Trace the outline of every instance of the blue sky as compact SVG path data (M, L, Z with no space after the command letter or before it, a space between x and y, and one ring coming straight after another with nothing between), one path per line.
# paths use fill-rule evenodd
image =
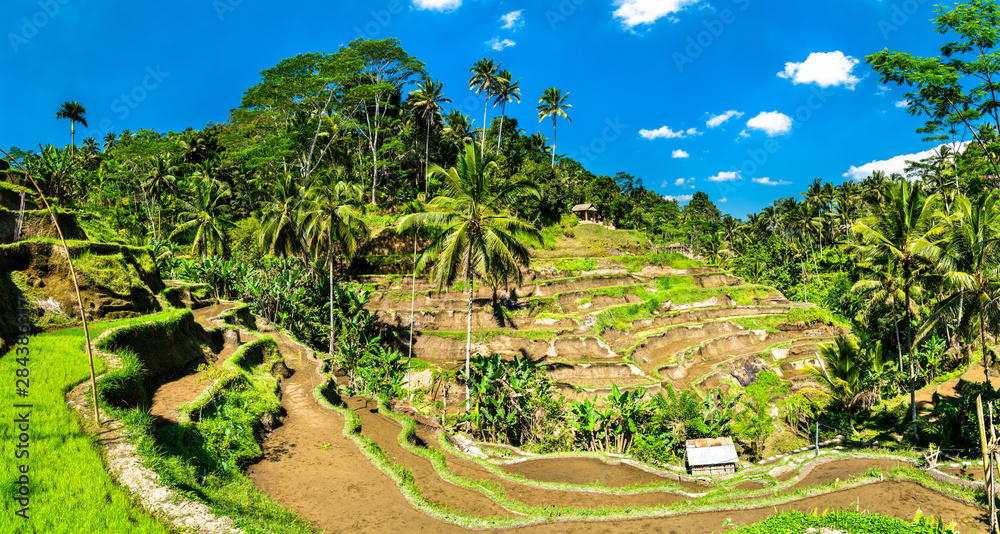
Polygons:
M904 90L881 86L863 57L885 48L935 56L944 37L934 32L932 3L926 0L851 0L808 2L753 0L545 0L532 2L500 0L379 0L375 2L214 0L120 3L73 0L7 0L0 44L0 146L26 149L49 143L67 144L68 123L53 118L61 102L74 99L87 107L90 127L77 130L77 141L127 129L183 130L225 120L245 89L257 83L260 71L300 52L332 51L358 37L399 39L405 50L425 63L430 75L441 80L452 105L482 123L483 103L468 88L469 68L481 57L495 57L521 81L523 103L508 105L507 111L529 134L539 130L552 141L551 121L538 122L535 107L543 90L554 85L569 93L571 124L560 120L557 152L570 154L595 174L631 173L652 190L681 199L701 189L724 211L739 217L758 210L780 197L800 194L815 177L838 184L876 168L899 171L905 156L935 148L913 131L924 122L899 107Z

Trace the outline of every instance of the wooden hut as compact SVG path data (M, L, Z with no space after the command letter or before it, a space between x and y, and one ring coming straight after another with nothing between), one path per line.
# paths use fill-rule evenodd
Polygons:
M729 436L721 438L686 440L686 452L688 468L688 472L693 475L704 475L715 476L735 473L739 458L732 440Z
M584 221L591 222L597 222L597 210L591 202L586 204L580 204L573 207L571 211Z

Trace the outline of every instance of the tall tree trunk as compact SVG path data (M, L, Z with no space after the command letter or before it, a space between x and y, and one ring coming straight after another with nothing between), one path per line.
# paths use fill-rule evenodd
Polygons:
M497 150L498 154L501 148L502 132L506 101L501 106L500 125L498 137Z
M484 115L483 130L481 142L481 154L484 158L485 154L485 141L487 133L488 127L486 122L489 100L489 93L487 90L487 101L484 107Z
M410 372L412 360L412 352L414 325L415 309L415 291L416 269L417 239L416 233L414 233L413 242L414 240L413 259L411 297L411 309L410 326L408 343L407 366L407 383L409 391L413 389Z
M986 384L992 388L990 381L990 373L986 340L985 333L985 323L982 312L980 310L980 318L981 340L983 356L983 363L985 372Z
M906 280L904 287L904 305L907 337L906 342L910 371L909 375L910 385L911 417L913 425L914 436L917 442L920 440L917 426L917 415L915 399L915 374L913 361L912 344L912 327L910 319L909 302L910 289L909 278L910 273L908 267L904 269L904 280Z
M331 246L331 250L328 254L329 293L330 311L329 318L330 324L329 347L329 353L330 357L333 357L334 347L334 338L335 334L334 323L334 293L333 286L334 282L333 275L333 266L332 243Z
M465 392L466 401L468 404L470 397L469 389L470 373L471 347L471 321L473 306L472 271L472 246L470 242L467 254L466 269L466 281L468 292L467 334L467 343L465 361ZM467 403L466 410L470 409Z
M556 152L557 140L557 123L555 115L553 119L553 123L554 133L553 138L551 166L554 167L554 161Z
M425 157L424 161L425 165L424 171L425 189L425 197L428 193L428 180L429 158L429 136L431 123L428 121L427 128L425 139ZM419 184L416 185L419 191ZM415 239L415 244L416 242L416 236Z

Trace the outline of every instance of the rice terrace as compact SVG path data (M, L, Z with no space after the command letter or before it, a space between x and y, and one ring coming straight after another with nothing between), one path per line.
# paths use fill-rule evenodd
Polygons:
M0 533L647 533L996 533L1000 400L1000 104L996 89L1000 4L986 0L937 5L919 2L793 5L742 0L563 0L524 5L487 1L307 2L293 10L232 0L111 10L68 2L16 0L7 34L14 82L0 136Z

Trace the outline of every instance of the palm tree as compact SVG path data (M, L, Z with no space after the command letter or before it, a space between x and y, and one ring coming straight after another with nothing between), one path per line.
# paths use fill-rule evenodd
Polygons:
M834 345L820 345L820 370L809 366L808 372L818 380L823 390L808 389L826 397L846 413L851 431L856 432L853 423L855 412L858 408L867 409L877 402L878 396L875 392L865 388L866 379L873 372L881 371L882 364L879 351L859 351L857 346L842 333L836 339Z
M560 116L564 117L567 121L572 122L565 110L573 105L565 103L569 93L563 94L558 87L552 87L545 90L539 100L539 104L536 108L538 111L539 122L552 115L553 125L552 166L554 167L555 152L557 144L557 118Z
M939 223L936 211L939 198L937 194L923 197L918 186L914 186L903 178L887 185L881 195L885 200L875 214L854 224L854 230L862 242L857 248L866 263L891 267L900 277L902 285L906 334L905 344L910 364L911 413L914 424L914 433L917 438L914 365L912 355L913 340L910 307L911 291L921 269L929 265L929 260L934 251L934 243L940 239L945 229Z
M80 123L85 127L89 127L86 118L86 108L76 101L67 101L62 104L56 115L56 120L65 119L69 119L71 122L71 157L75 151L75 124Z
M471 125L475 122L458 110L451 110L445 117L445 126L442 133L450 137L455 141L463 144L472 140L473 136L471 132Z
M309 237L315 257L325 255L329 274L330 324L329 352L333 355L335 333L334 322L334 278L333 274L334 254L334 246L338 245L349 263L354 257L360 241L368 237L369 231L367 226L359 217L357 208L363 205L363 192L358 184L349 184L342 180L344 173L342 168L338 167L332 172L324 173L315 179L308 190L302 206L301 216L305 235Z
M235 225L223 216L222 208L223 200L230 195L227 186L207 176L202 176L194 181L193 197L191 202L181 199L177 199L179 210L178 217L185 222L180 225L171 233L170 238L192 230L196 230L196 234L191 247L191 255L224 255L227 237L225 231Z
M429 139L431 127L442 110L441 104L451 102L443 93L443 84L426 76L422 83L417 84L418 89L410 92L412 99L411 106L419 113L426 123L424 170L425 182L425 194L429 193L426 178L429 163Z
M489 98L495 93L497 85L501 82L499 72L500 62L493 59L483 58L475 63L470 70L471 75L470 80L470 90L474 90L477 96L484 92L486 93L486 103L484 107L483 135L481 141L481 151L485 151L485 145L486 129L488 124L486 120L489 103Z
M259 239L259 245L263 251L270 255L284 257L293 256L302 250L302 242L299 226L299 210L301 203L303 190L308 190L308 185L300 188L299 183L291 173L286 173L275 181L269 192L271 198L265 205L262 212Z
M429 212L406 215L399 221L398 229L401 233L426 224L443 226L443 232L431 242L418 261L417 268L422 269L433 261L432 279L439 290L451 284L463 273L468 294L467 345L465 364L466 400L469 396L471 346L471 326L473 303L473 284L476 277L485 278L488 273L507 270L519 284L521 277L520 266L529 262L529 250L524 241L541 244L541 234L529 224L503 213L500 208L525 195L539 196L537 186L525 180L513 180L494 190L491 181L499 168L494 155L486 156L471 143L467 143L455 166L446 171L438 165L432 165L430 172L440 176L448 182L448 195L434 198L428 205Z
M494 102L494 106L499 104L501 108L500 119L500 126L498 136L497 151L499 151L501 146L503 123L506 103L512 102L521 103L521 97L519 83L521 79L513 80L512 75L509 71L502 70L498 73L499 81L496 89L493 93L495 97Z
M552 152L551 148L547 143L547 138L543 136L540 132L536 132L530 136L529 140L529 144L533 149L537 150L543 154L548 154Z
M953 293L938 304L933 315L922 329L921 335L929 331L943 319L958 317L958 331L974 332L973 319L977 318L982 347L986 381L990 383L989 352L986 338L987 326L995 330L1000 318L1000 260L997 253L996 233L1000 225L1000 208L997 204L1000 199L995 192L981 194L974 202L960 195L955 199L956 215L950 223L948 242L935 250L939 267Z

